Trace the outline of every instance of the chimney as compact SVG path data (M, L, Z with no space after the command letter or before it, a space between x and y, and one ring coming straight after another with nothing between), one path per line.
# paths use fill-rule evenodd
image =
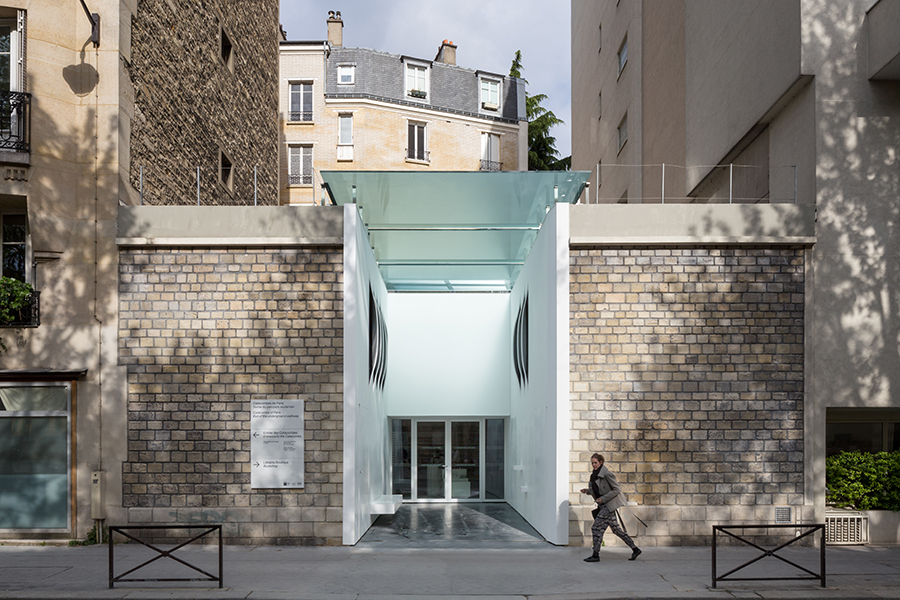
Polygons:
M450 65L456 65L456 54L457 46L452 43L454 42L444 39L435 58L435 61Z
M342 47L342 34L343 24L340 11L329 11L327 22L327 40L332 47Z

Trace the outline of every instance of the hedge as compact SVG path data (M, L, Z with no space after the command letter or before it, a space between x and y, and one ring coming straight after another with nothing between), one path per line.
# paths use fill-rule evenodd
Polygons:
M826 458L826 471L827 503L840 507L852 507L859 510L885 510L900 511L900 450L892 452L870 453L857 451L845 452Z

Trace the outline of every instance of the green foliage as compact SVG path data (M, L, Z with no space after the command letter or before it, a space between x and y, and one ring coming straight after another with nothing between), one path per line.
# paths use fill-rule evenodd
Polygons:
M844 452L826 458L826 482L829 503L841 507L850 506L860 510L885 510L900 511L900 451L875 453L856 452Z
M85 539L83 540L70 540L68 545L71 547L80 546L88 546L103 543L107 543L109 540L109 532L107 527L103 525L97 524L92 528L90 529ZM98 527L100 530L100 534L98 537Z
M0 325L12 322L20 318L21 314L21 310L27 307L29 303L29 299L34 290L31 285L9 277L0 277ZM0 353L8 349L0 338Z
M533 95L526 93L526 117L528 121L528 170L536 171L543 170L569 170L572 157L558 158L559 152L555 147L556 138L549 134L553 126L565 123L551 111L541 105L548 97L544 94ZM517 50L511 65L509 75L527 81L522 75L523 68L521 51Z

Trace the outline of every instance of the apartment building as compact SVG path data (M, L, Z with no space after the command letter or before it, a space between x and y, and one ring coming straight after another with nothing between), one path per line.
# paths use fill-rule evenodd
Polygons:
M770 330L774 337L754 339L742 360L758 361L757 351L774 342L779 348L769 383L742 387L742 369L735 364L720 366L736 383L720 385L698 365L687 370L712 394L693 407L700 428L718 429L710 419L739 419L743 409L753 406L761 390L780 388L763 417L787 416L771 433L762 422L727 425L715 435L696 433L701 443L688 447L676 440L654 444L663 462L674 456L678 463L644 465L640 454L625 455L615 435L628 425L613 418L600 423L605 432L579 448L581 453L596 450L612 453L627 474L623 488L637 500L679 521L699 512L709 520L823 520L826 506L825 456L843 450L896 451L900 421L896 317L900 303L897 249L891 224L896 222L900 175L896 161L900 116L900 42L895 34L900 6L887 0L861 0L839 3L808 0L723 3L712 0L572 0L573 169L591 171L590 188L581 201L626 211L635 227L652 222L660 253L686 250L683 245L659 241L683 225L693 233L692 247L715 253L725 252L721 236L729 236L733 245L770 229L763 221L736 229L711 217L678 224L666 219L671 204L702 206L736 215L768 206L785 225L801 214L814 214L814 238L781 240L768 251L800 266L793 289L801 303L792 328ZM633 400L654 402L656 427L671 427L666 411L679 407L678 380L636 393ZM745 340L753 315L747 315L707 325L692 331L724 342ZM791 299L784 288L765 286L758 289L785 312ZM800 371L792 384L783 379L789 353L799 350ZM670 360L694 360L689 346L669 348ZM615 394L590 399L592 410L608 411ZM725 279L722 299L740 287L741 279ZM686 466L711 459L720 462L705 473ZM897 527L871 523L870 532L894 531ZM598 261L599 245L583 250ZM782 457L794 463L770 471ZM709 532L705 522L693 533ZM771 448L780 456L761 454Z
M281 173L280 203L285 204L320 204L323 196L321 170L508 171L527 170L527 129L524 81L509 76L460 67L456 64L457 46L445 39L432 60L343 45L343 21L340 13L331 12L327 21L328 39L323 41L282 41L280 47Z
M278 0L242 3L239 11L223 0L125 0L5 0L0 6L0 140L0 205L3 275L32 285L37 293L20 319L0 324L0 336L6 347L0 358L0 537L81 538L100 518L122 523L123 482L149 476L130 469L125 395L129 384L127 370L118 360L119 337L117 215L120 206L170 204L273 204L277 202L277 58Z

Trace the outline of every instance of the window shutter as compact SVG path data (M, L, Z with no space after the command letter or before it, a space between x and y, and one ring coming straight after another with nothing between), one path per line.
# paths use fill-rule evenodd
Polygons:
M27 42L26 29L26 11L22 10L17 10L17 52L18 50L17 63L16 86L15 91L23 92L27 92L26 67L26 46Z

